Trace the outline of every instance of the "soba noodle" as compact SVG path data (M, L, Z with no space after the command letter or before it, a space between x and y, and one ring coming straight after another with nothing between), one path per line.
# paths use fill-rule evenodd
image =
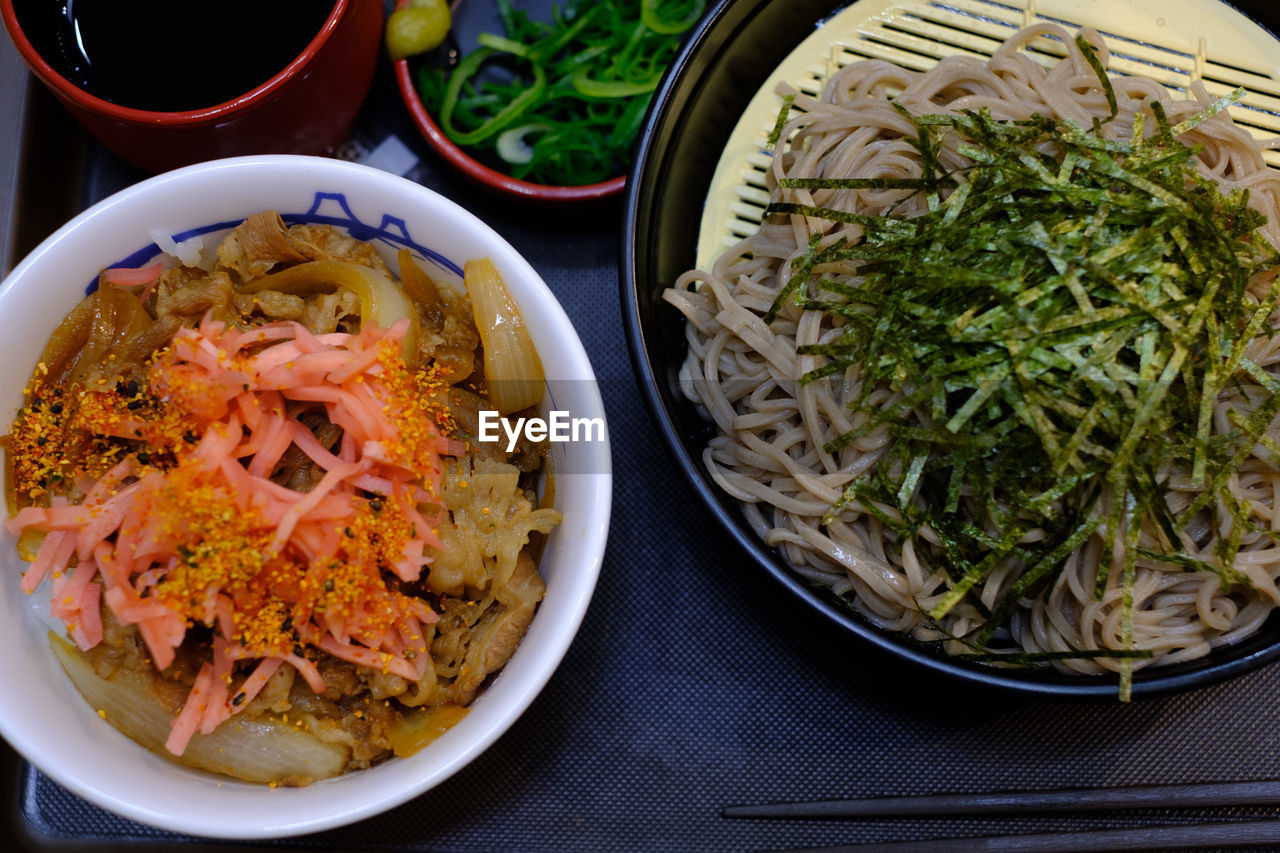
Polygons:
M938 539L927 525L906 538L889 530L882 519L854 501L823 522L850 483L874 470L894 440L882 427L831 453L823 445L867 419L849 406L858 395L858 376L846 373L803 384L799 379L825 362L821 355L798 354L796 348L832 340L838 333L829 314L786 305L772 324L763 319L818 234L816 246L862 239L862 225L796 214L772 215L756 233L724 253L710 271L688 271L663 296L687 317L688 356L681 373L682 389L720 428L703 455L715 483L739 501L753 530L804 578L831 589L877 627L941 645L951 654L974 651L963 638L983 624L987 614L1025 567L1016 559L1001 560L966 601L935 620L929 612L956 582L933 556ZM1156 130L1150 103L1159 101L1171 125L1204 111L1213 99L1196 83L1189 99L1178 99L1156 81L1132 76L1111 76L1119 115L1108 123L1109 104L1097 73L1069 33L1050 23L1018 31L988 61L952 56L923 74L877 60L856 62L835 73L819 99L798 94L772 160L773 198L872 216L921 211L923 194L906 189L776 188L779 181L796 177L919 178L921 157L911 116L987 111L995 121L1037 117L1074 122L1107 138L1130 139L1136 114L1143 114L1148 136ZM1222 574L1139 556L1132 561L1132 604L1127 615L1120 559L1111 559L1101 527L1068 555L1051 579L1024 594L991 645L1038 654L1064 672L1098 673L1194 659L1256 631L1280 600L1280 472L1272 455L1259 447L1230 478L1230 489L1250 515L1240 523L1235 582L1227 583ZM1224 192L1249 190L1249 205L1267 218L1259 233L1273 246L1280 246L1280 174L1265 166L1260 145L1221 110L1178 139L1200 149L1195 166ZM1234 429L1229 410L1253 398L1259 386L1246 376L1219 393L1212 426L1220 436ZM1188 557L1211 564L1230 525L1214 531L1194 522L1181 538ZM1280 341L1272 324L1249 344L1248 355L1262 368L1280 361ZM1168 470L1165 499L1175 514L1197 493L1185 471ZM1054 38L1066 57L1047 68L1024 50L1034 39ZM942 169L959 169L971 163L952 141L936 152ZM886 388L872 390L864 405L885 408L901 397ZM1087 655L1097 649L1147 651L1151 656L1136 660ZM1098 33L1082 32L1105 68L1110 54ZM827 270L827 277L857 281L847 270ZM801 289L820 290L816 275ZM1267 434L1280 438L1275 422Z

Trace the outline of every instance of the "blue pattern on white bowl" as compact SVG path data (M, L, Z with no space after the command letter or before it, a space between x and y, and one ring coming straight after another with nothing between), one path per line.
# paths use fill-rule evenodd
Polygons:
M463 268L442 254L419 243L410 235L404 219L384 212L379 225L375 226L360 221L351 210L345 194L340 192L316 191L311 207L305 213L280 213L286 224L322 224L342 228L354 238L361 241L377 241L399 248L408 248L419 258L459 277L463 275ZM112 265L116 267L141 267L163 251L153 241ZM242 220L208 224L170 235L175 242L180 243L191 238L235 228ZM86 293L91 292L97 285L96 277L86 288Z

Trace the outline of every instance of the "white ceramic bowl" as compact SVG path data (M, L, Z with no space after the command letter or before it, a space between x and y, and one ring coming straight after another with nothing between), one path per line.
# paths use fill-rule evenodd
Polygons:
M223 838L269 838L317 831L365 818L405 802L449 777L493 743L524 711L555 670L577 630L595 585L606 540L611 494L610 454L606 439L555 444L556 503L564 519L550 536L540 568L547 582L547 593L517 653L481 694L461 722L416 755L300 788L268 788L224 779L182 767L135 744L97 716L64 675L50 651L38 602L48 597L47 584L28 597L17 588L22 567L12 536L0 529L0 649L0 684L0 733L19 753L58 783L99 806L141 822L182 833ZM7 426L20 404L23 388L50 333L105 266L142 264L158 254L151 231L158 228L180 241L198 233L212 250L221 234L253 212L276 208L289 220L336 224L360 239L372 239L389 260L406 244L437 264L431 272L448 281L451 269L476 256L493 259L517 301L544 364L554 408L585 418L604 418L604 410L587 356L562 307L534 269L491 229L456 204L419 185L376 170L320 157L260 156L214 161L161 175L124 190L79 215L36 248L0 286L0 417Z

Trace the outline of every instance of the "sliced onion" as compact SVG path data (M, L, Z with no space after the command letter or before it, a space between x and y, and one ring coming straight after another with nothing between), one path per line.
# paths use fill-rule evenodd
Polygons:
M552 129L548 125L540 123L529 123L508 130L500 134L496 142L496 149L499 155L504 161L516 165L526 164L532 161L535 152L525 137L537 133L545 133Z
M536 405L543 397L545 380L542 366L525 323L494 264L488 259L467 261L464 268L464 280L472 305L473 313L484 351L484 368L490 403L501 413L508 414Z
M144 747L183 764L251 782L299 785L340 774L351 755L346 746L324 742L314 735L271 716L248 718L242 714L231 717L208 735L194 734L182 756L174 756L164 749L173 717L152 695L149 676L121 667L107 679L100 676L72 645L50 631L51 648L73 684L92 708L100 712L111 725Z
M405 247L399 251L397 258L400 271L401 286L407 296L416 307L428 325L439 326L443 321L445 305L435 281L416 262L411 251Z
M361 308L361 320L382 328L389 328L402 318L410 318L410 329L403 340L403 351L406 361L412 366L417 360L419 323L417 314L404 290L385 274L364 265L342 261L311 261L293 266L257 279L241 288L241 292L248 293L271 290L298 295L335 291L344 288L352 291L359 297Z
M47 532L28 527L19 534L17 542L17 549L20 559L29 563L34 562L40 547L47 535ZM11 514L18 511L13 507Z
M203 239L199 236L194 236L180 242L175 241L173 237L165 230L158 228L153 228L149 234L160 250L166 254L178 259L185 266L210 270L214 266L203 254Z

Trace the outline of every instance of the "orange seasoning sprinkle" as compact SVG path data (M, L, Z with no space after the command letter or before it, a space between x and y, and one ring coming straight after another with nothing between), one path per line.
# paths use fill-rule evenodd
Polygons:
M378 361L385 372L381 378L388 391L387 415L395 423L398 435L398 446L396 450L406 465L438 464L437 448L440 436L453 436L457 431L457 424L441 394L449 389L444 379L449 375L449 368L433 363L417 371L411 371L400 356L397 348L383 344Z
M73 465L66 457L65 403L62 389L48 388L36 394L28 393L28 401L17 413L9 438L10 475L15 492L22 498L37 499L59 489L61 482L73 472Z
M136 451L145 465L154 454L170 452L197 422L177 407L154 397L136 381L117 384L116 390L92 390L79 386L63 388L45 384L28 393L26 403L18 412L10 433L10 454L14 490L20 497L31 500L66 491L69 484L82 477L99 478L129 452Z

